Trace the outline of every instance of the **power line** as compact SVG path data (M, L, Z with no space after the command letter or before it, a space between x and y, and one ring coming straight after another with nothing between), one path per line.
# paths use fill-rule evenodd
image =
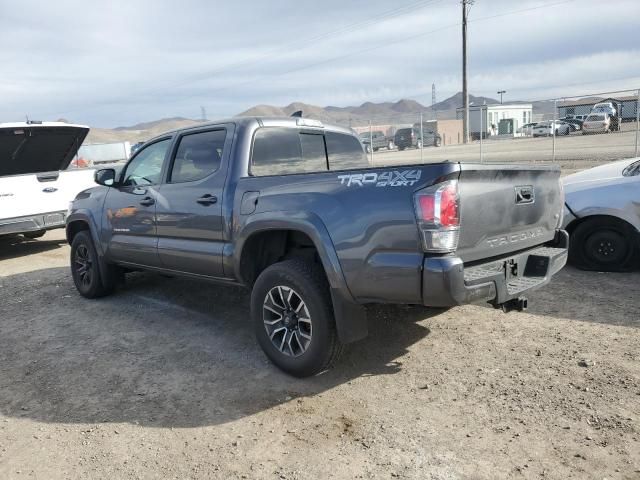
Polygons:
M317 43L319 41L333 36L351 32L362 28L380 23L394 17L401 16L408 12L412 12L427 5L443 1L444 0L419 0L403 6L386 11L363 20L360 20L312 37L299 39L295 41L274 48L269 52L256 58L248 58L231 65L212 71L186 77L179 82L159 88L144 91L145 95L155 94L160 93L215 76L219 74L234 70L247 65L258 64L276 56L282 52L290 53L296 51L304 50L306 46ZM244 82L236 83L232 86L254 83L254 79ZM213 90L214 92L223 90L231 86L226 86ZM64 113L71 113L74 111L67 111ZM113 103L113 99L108 103ZM207 91L211 93L212 89Z
M288 53L304 50L308 45L315 44L320 41L330 37L352 32L369 26L384 22L390 18L396 17L442 0L421 0L404 6L386 11L372 17L349 24L312 37L299 39L295 41L278 46L261 56L246 59L216 70L201 73L187 77L179 83L175 84L171 87L162 87L165 88L172 88L202 80L249 65L258 64L275 57L283 52Z
M233 85L227 85L206 90L208 94L220 92L235 87L251 84L259 80L275 78L305 70L329 63L383 48L393 45L440 32L452 28L460 27L461 23L454 23L428 31L402 37L395 40L380 43L358 50L353 50L344 54L336 56L276 73L262 76L239 82L234 82ZM493 15L471 19L469 23L488 20L501 17L564 4L574 1L575 0L562 0L531 7L509 11ZM417 2L410 5L415 5L421 3L432 3L439 0L424 0L421 2ZM383 15L388 15L408 6L392 10ZM175 86L185 85L193 82L189 81L184 81ZM146 94L153 93L158 93L158 91L148 91L147 89ZM364 23L356 21L353 25ZM66 111L65 115L74 111ZM329 32L321 35L327 35L331 32ZM159 91L165 91L166 87L161 90ZM272 56L276 53L268 54ZM113 103L112 99L109 103Z
M344 54L290 69L273 74L260 77L258 79L262 79L274 78L304 70L350 57L375 50L436 33L452 28L461 26L461 23L455 23L428 31L403 37L395 40L377 44L363 49L354 50ZM469 21L469 23L473 22L482 21L505 16L535 10L541 8L554 6L571 2L575 0L564 0L560 1L523 9L506 12L499 14L484 17L480 17ZM232 85L215 88L207 91L210 93L221 91L236 86L253 83L258 80L254 78L247 81L236 83Z

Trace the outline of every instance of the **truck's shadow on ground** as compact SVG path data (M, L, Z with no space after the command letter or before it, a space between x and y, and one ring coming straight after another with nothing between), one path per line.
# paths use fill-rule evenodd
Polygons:
M22 257L60 248L66 244L65 238L59 239L41 239L33 240L17 235L15 236L4 236L0 237L0 261L6 259Z
M169 279L146 274L130 274L127 286L111 297L93 301L82 299L74 290L66 268L53 268L0 278L3 312L0 322L0 412L6 416L31 418L39 421L92 423L107 422L128 422L160 427L190 427L223 423L262 411L300 397L316 395L359 376L395 374L402 369L401 358L410 346L429 334L429 329L417 322L442 311L416 308L384 307L372 309L369 338L351 345L334 370L317 377L301 380L287 376L269 364L254 340L249 321L248 294L242 289L216 286L179 279Z

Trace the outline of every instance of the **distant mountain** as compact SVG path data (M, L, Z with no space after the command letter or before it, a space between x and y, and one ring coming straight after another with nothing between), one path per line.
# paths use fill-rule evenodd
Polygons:
M199 124L201 121L179 117L172 117L153 121L140 123L132 126L123 126L112 129L98 128L91 128L85 143L89 144L106 143L129 141L133 143L150 139L165 132Z
M463 104L463 97L462 92L459 92L454 95L444 100L433 105L431 108L435 111L451 110L455 111L457 108L461 108ZM498 101L492 98L481 96L476 96L469 94L469 102L475 105L492 104L499 103Z
M171 129L184 127L200 123L200 121L181 117L170 117L148 122L139 123L132 126L124 126L113 128L117 131L124 130L130 131L145 130L156 130L158 127Z
M283 107L262 104L254 106L237 115L240 116L289 116L296 111L302 110L305 117L316 119L324 122L356 127L368 125L369 121L376 125L392 125L414 124L418 119L418 115L423 114L425 119L449 119L456 118L456 109L462 107L462 92L458 93L432 106L425 106L413 99L401 99L395 102L366 102L358 106L349 106L343 107L331 106L323 107L299 102L295 102ZM180 117L172 117L154 121L139 123L135 125L118 127L114 129L104 129L96 128L91 129L86 143L104 143L124 141L135 142L152 138L164 132L199 124L201 121ZM534 114L549 114L553 112L553 101L533 102ZM488 97L469 95L472 105L497 104L497 100ZM511 101L508 103L531 103L520 101Z
M402 99L396 102L384 102L378 103L366 102L358 106L339 107L335 106L321 107L297 102L285 107L280 107L268 105L259 105L251 108L239 114L239 116L274 116L289 115L295 111L302 110L305 117L346 125L357 126L367 125L370 120L375 124L393 124L414 123L421 112L429 118L449 119L454 118L456 109L462 106L462 92L458 93L434 105L428 107L412 99ZM496 104L497 100L487 97L470 95L470 101L477 105L484 104Z

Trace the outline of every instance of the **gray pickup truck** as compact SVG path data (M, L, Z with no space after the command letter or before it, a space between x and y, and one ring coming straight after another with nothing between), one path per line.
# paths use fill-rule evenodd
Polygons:
M344 345L367 336L366 303L412 304L442 307L485 301L506 310L525 307L527 292L546 283L567 261L568 236L562 229L563 196L558 167L443 163L372 168L353 131L304 118L235 118L164 134L144 144L121 170L103 169L96 172L97 187L81 192L71 204L66 226L73 280L80 294L91 299L111 293L127 271L148 270L251 288L251 317L257 339L267 356L281 369L296 376L310 376L331 366Z
M392 139L387 138L383 131L374 131L372 132L366 132L360 133L359 137L367 153L371 153L372 147L374 152L379 150L381 148L387 148L388 150L392 150L394 146Z

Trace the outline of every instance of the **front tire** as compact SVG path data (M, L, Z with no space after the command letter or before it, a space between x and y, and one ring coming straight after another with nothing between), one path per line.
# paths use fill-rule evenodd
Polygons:
M71 247L70 261L73 280L77 290L84 298L96 298L108 295L113 292L117 281L117 267L113 266L107 266L104 275L105 279L102 278L100 260L98 256L89 231L80 231L74 238Z
M589 270L615 272L628 271L634 268L636 253L636 248L632 240L637 234L631 226L625 222L611 217L595 217L578 225L571 235L569 255L569 261L580 269Z
M255 334L258 342L269 359L282 370L296 377L305 377L317 374L331 367L342 351L342 345L338 339L328 283L321 267L311 262L300 259L291 259L271 265L260 274L254 285L251 296L251 314Z

